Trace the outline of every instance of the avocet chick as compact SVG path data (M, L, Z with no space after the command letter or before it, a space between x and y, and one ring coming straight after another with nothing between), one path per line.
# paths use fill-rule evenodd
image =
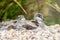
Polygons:
M23 15L19 15L18 18L18 22L23 23L23 25L26 21L25 17Z
M22 26L26 24L26 20L23 15L19 15L17 19L18 24L19 23L16 28L22 28Z
M39 27L44 28L45 25L43 21L43 15L42 17L41 13L36 13L34 16L34 20L38 22Z

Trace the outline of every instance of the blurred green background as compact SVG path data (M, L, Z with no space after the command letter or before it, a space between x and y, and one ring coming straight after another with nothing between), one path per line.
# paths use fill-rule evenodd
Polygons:
M56 24L60 24L60 0L0 0L0 21L3 21L9 19L16 19L18 15L22 15L21 14L25 16L26 19L33 19L33 15L37 12L43 13L41 14L43 15L45 24L50 25Z

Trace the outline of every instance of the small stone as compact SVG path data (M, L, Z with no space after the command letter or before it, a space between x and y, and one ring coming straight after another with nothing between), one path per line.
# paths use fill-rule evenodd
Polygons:
M16 19L14 22L13 20L13 23L17 23Z
M36 29L36 27L32 27L31 25L24 25L24 28L28 29L26 30L31 30Z
M10 25L10 27L9 25L7 29L15 29L17 28L13 25Z
M2 22L1 24L0 22L0 29L3 25Z

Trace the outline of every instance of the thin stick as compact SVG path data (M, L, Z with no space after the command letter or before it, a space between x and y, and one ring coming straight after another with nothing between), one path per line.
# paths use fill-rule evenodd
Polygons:
M16 0L13 1L18 4L19 7L23 10L26 15L27 13L25 9L24 9L20 3Z
M36 0L38 8L38 12L40 12L39 4L39 0Z
M48 3L47 4L47 5L53 8L59 12L60 12L60 10L54 7L52 4Z

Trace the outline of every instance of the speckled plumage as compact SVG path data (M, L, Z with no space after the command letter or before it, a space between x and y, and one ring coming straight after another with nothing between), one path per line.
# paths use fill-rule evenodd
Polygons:
M43 21L43 15L42 17L41 13L36 13L34 16L34 21L35 19L38 23L39 27L44 28L45 25Z

